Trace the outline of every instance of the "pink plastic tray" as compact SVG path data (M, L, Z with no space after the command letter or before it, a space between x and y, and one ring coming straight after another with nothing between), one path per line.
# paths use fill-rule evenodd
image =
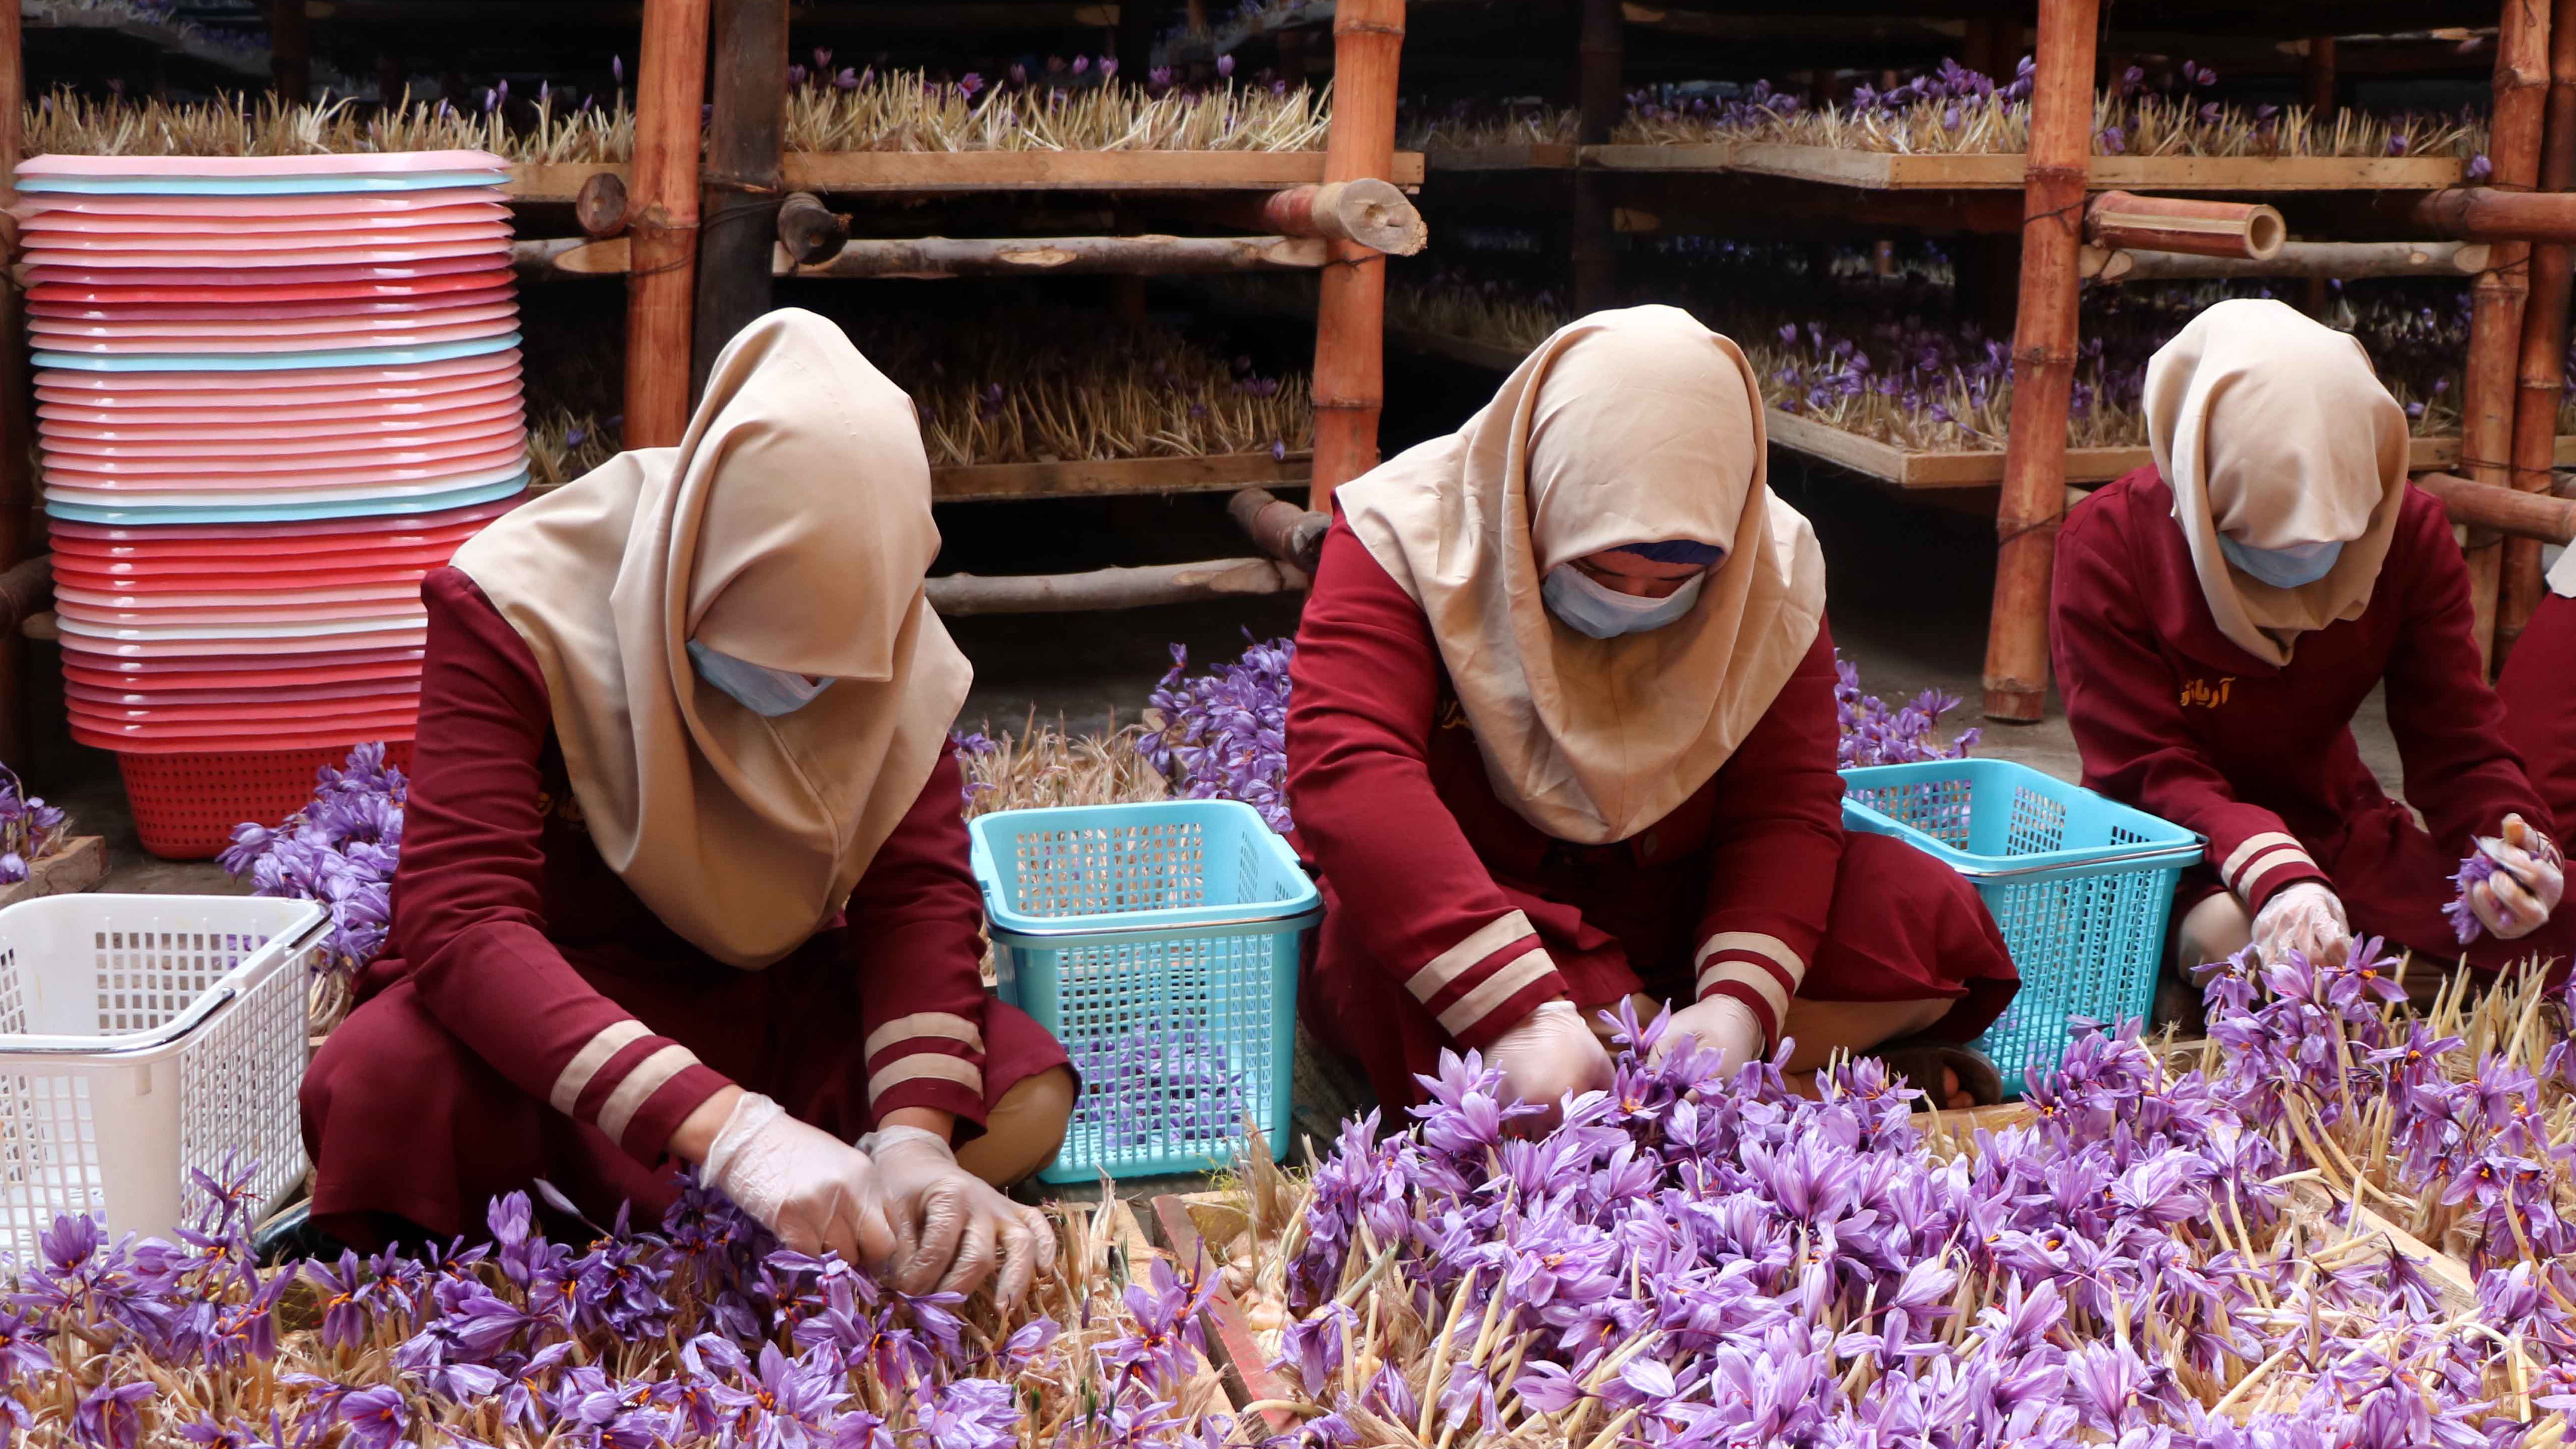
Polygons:
M404 382L361 383L346 387L308 386L282 392L264 402L223 400L203 391L145 393L93 394L60 389L38 407L38 418L101 425L187 425L207 423L247 426L326 424L369 419L404 421L425 419L459 408L479 408L498 403L518 404L522 395L520 369L514 363L491 372Z
M69 425L48 425L39 430L48 456L129 461L178 460L223 469L246 461L300 459L322 467L324 459L358 465L371 458L388 458L431 448L471 444L499 447L525 441L521 416L515 408L493 418L440 428L418 428L401 431L313 436L282 435L270 438L206 438L178 429L136 438L136 430L122 430L112 442L74 432Z
M174 297L131 297L135 300L205 300L211 298L251 299L242 294L258 289L369 285L394 286L425 282L441 276L486 274L507 266L506 247L497 259L488 248L475 252L401 263L364 263L345 257L323 263L244 270L227 261L215 266L105 268L31 267L27 278L32 300L38 287L57 285L83 290L133 292L183 288L189 295ZM366 291L317 295L370 295ZM51 295L44 300L65 300Z
M350 315L289 318L275 316L266 309L237 309L230 317L212 320L111 317L75 320L31 314L29 328L40 337L73 341L112 341L137 338L204 339L276 338L410 332L425 329L454 327L515 318L519 311L513 300L505 298L494 302L427 309L389 315ZM391 345L372 341L361 345Z
M239 373L207 372L102 373L64 369L37 369L39 400L97 406L216 406L218 397L228 403L269 407L368 400L397 401L427 392L487 386L519 377L520 352L514 348L493 353L414 364L280 369L261 372L253 379Z
M217 280L192 271L174 283L127 276L110 285L60 283L28 286L29 302L102 306L144 303L220 304L230 306L347 300L403 300L440 293L484 289L512 281L509 270L468 262L455 265L423 265L404 269L364 268L312 269L344 271L352 275L279 277L273 274L254 279Z
M361 436L449 426L488 418L517 416L525 410L516 379L446 392L426 393L404 388L396 398L257 410L191 407L115 409L89 408L71 404L44 404L37 409L42 427L88 428L107 434L189 435L214 439L242 436Z
M375 249L409 250L455 243L507 241L512 231L504 219L474 219L437 224L361 225L349 228L254 231L231 226L210 226L201 230L156 228L99 233L87 227L28 232L24 257L30 264L75 267L110 265L103 258L129 253L177 256L212 255L239 256L252 265L265 265L264 254L322 252L336 249L352 254L344 260L365 260L365 252Z
M466 443L437 447L372 453L366 465L305 466L306 459L283 459L284 467L245 461L216 474L192 463L148 460L132 464L48 457L43 472L47 490L213 494L270 490L312 491L369 489L383 495L401 496L406 491L440 491L505 481L506 476L485 476L499 469L514 473L524 466L524 449L513 435L510 441ZM441 484L440 489L407 486Z
M398 725L370 726L360 732L277 735L262 733L208 739L132 739L75 725L71 731L76 741L97 748L112 750L121 755L188 755L238 751L263 753L328 749L336 753L357 738L391 743L411 741L417 721L405 721ZM213 854L212 844L197 848Z
M126 356L168 356L186 359L275 354L326 353L369 348L420 347L506 336L518 330L514 306L500 318L469 323L405 329L348 328L335 335L318 334L250 337L173 336L127 333L105 338L68 339L38 331L30 345L51 352L103 358ZM202 364L184 361L167 370L193 370Z
M233 218L251 220L298 216L335 216L356 211L377 215L427 211L468 204L509 204L504 188L479 186L361 194L195 195L167 194L98 194L55 192L24 192L10 212L26 220L58 214L104 217L139 215L196 218Z
M32 245L54 245L57 238L209 236L249 237L371 231L396 232L424 227L485 226L510 221L511 209L500 201L476 200L387 212L366 206L296 212L237 212L215 218L165 209L103 213L49 207L28 212L22 220L22 233Z
M96 156L47 154L27 158L18 165L18 173L24 176L90 178L176 177L185 178L243 178L273 176L347 175L351 176L400 175L424 172L506 169L509 163L501 156L478 150L451 150L224 157L184 157L153 155Z
M335 585L308 583L288 587L202 586L185 590L129 589L115 586L99 587L88 581L57 577L55 595L57 601L91 611L177 610L182 611L253 608L337 608L345 605L408 606L422 602L419 581L396 578Z
M284 446L299 443L316 445L313 450L346 449L402 440L437 441L439 435L519 426L526 410L515 388L500 398L478 405L388 417L351 418L295 423L219 414L212 418L174 421L112 417L97 421L51 416L40 418L39 431L48 446L207 447L217 449L240 443Z
M239 705L275 706L282 697L280 688L106 688L65 680L64 695L100 710L119 710L158 707L176 709ZM395 672L376 678L334 683L301 682L285 697L336 700L396 699L417 693L417 674Z
M230 688L293 687L304 682L337 683L393 677L417 677L423 651L416 647L310 652L283 661L264 653L167 659L111 658L85 652L65 651L65 679L101 688Z
M401 316L420 312L512 302L517 294L515 286L499 285L474 290L431 293L414 298L380 299L331 299L301 302L271 302L254 305L218 303L30 303L25 310L33 318L65 322L226 322L325 319L364 316Z
M61 519L48 520L48 535L59 553L66 546L99 558L280 556L292 558L376 548L422 548L459 543L517 504L515 499L420 514L296 522L154 525L97 524Z
M74 621L88 627L92 633L109 630L164 631L190 629L199 626L251 626L298 627L386 617L386 611L401 604L401 595L394 598L318 604L261 604L248 606L124 609L100 608L59 598L57 605L57 621Z
M505 237L347 246L314 246L294 249L229 251L211 247L188 250L81 251L77 255L57 249L29 262L30 282L77 282L116 285L125 271L172 272L200 269L235 269L254 274L277 269L336 267L347 264L390 265L446 259L473 259L488 267L493 256L508 256ZM176 276L154 280L183 280Z
M424 630L332 633L301 636L282 635L252 639L234 637L141 639L108 637L90 633L75 633L66 620L62 627L65 651L72 652L76 641L79 652L107 659L163 659L201 657L241 656L246 646L257 649L259 656L282 656L333 652L350 649L421 648L425 642Z
M228 573L171 573L149 565L137 573L124 575L69 568L58 557L55 575L58 593L73 589L101 599L172 597L182 599L213 595L264 597L286 597L343 590L388 590L401 597L418 598L423 576L437 563L405 568L322 570L286 574L239 571Z
M357 715L417 714L417 690L376 687L365 693L332 696L316 692L240 691L243 701L177 702L147 698L131 704L99 701L66 690L72 714L94 725L157 724L179 730L191 725L237 725L255 721L286 721L299 724L319 714L335 718Z

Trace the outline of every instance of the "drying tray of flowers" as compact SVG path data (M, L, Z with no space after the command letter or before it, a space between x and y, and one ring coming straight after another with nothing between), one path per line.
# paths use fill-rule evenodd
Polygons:
M1950 60L1885 91L1861 85L1847 102L1816 107L1763 81L1740 87L1693 87L1632 91L1609 144L1577 147L1574 113L1550 107L1497 111L1473 101L1410 119L1401 140L1441 171L1584 166L1618 170L1734 171L1869 188L2022 189L2028 140L2032 59L2024 56L2015 78L2002 82ZM2227 103L2213 98L2216 71L2189 61L2155 78L2134 66L2095 99L2092 187L2242 191L2434 189L2485 179L2486 126L2477 114L2338 112L2322 119L2305 108Z
M1155 1217L1180 1254L1220 1264L1208 1335L1253 1415L1311 1445L2129 1445L2213 1449L2560 1445L2576 1402L2576 1103L2569 992L2519 977L2472 1006L2455 985L2423 1016L2404 1006L2403 963L2365 941L2336 966L2234 964L2209 984L2210 1043L2186 1052L2153 1050L2132 1027L2079 1039L2023 1106L1954 1117L1923 1111L1865 1060L1793 1084L1760 1062L1728 1075L1690 1048L1656 1058L1663 1025L1623 1018L1616 1085L1573 1104L1563 1127L1525 1137L1492 1068L1452 1056L1404 1132L1379 1140L1374 1119L1350 1123L1307 1175L1277 1173L1258 1150L1219 1192L1157 1201Z
M1118 77L1114 58L1052 57L1036 71L1018 64L993 77L834 66L831 51L818 49L788 71L784 169L787 187L825 192L1012 189L1264 189L1322 179L1322 154L1330 122L1330 89L1290 85L1273 77L1235 79L1229 59L1212 85L1183 84L1159 67L1139 84ZM25 154L289 155L462 148L492 151L513 162L512 194L523 201L569 203L588 174L632 162L636 124L621 57L616 59L611 94L581 93L546 82L514 96L506 82L464 99L369 105L343 99L305 105L229 96L203 102L83 98L64 90L33 101L26 119ZM1398 181L1419 182L1419 157L1400 158Z
M16 772L0 764L0 907L31 898L89 890L107 873L103 837L73 835L66 811L28 793Z
M1811 259L1794 249L1681 238L1641 257L1628 301L1671 301L1740 341L1763 380L1772 442L1908 488L1976 487L2001 482L2012 387L2009 343L1952 316L1947 262L1917 260L1896 277L1874 277L1858 254L1840 254L1829 277L1811 277ZM2228 296L2271 295L2259 281L2089 287L2084 295L2064 469L2069 483L2104 483L2150 461L2141 396L2146 358L2201 310ZM2411 422L2414 468L2444 468L2459 458L2459 387L2470 315L2467 285L2410 278L2338 288L2330 322L2359 336ZM1388 332L1396 344L1504 371L1573 314L1556 292L1448 265L1397 272L1388 294ZM2576 464L2576 369L2558 423L2560 462Z

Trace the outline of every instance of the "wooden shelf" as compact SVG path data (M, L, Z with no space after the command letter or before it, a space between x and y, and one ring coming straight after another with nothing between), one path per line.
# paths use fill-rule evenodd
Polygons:
M787 188L827 194L894 193L964 193L1011 190L1153 192L1272 190L1324 180L1324 151L1270 151L892 151L787 153L782 176ZM603 169L628 179L627 163L522 163L514 165L506 190L516 201L570 205L585 177ZM1389 180L1408 189L1420 187L1426 166L1421 153L1397 153Z
M1758 175L1873 190L2021 190L2027 158L2019 153L1967 154L1907 154L1781 143L1721 142L1683 145L1619 144L1582 146L1548 143L1429 149L1422 154L1428 171L1455 172L1564 169L1575 166L1625 172ZM2093 190L2128 189L2171 192L2245 192L2435 190L2463 184L2467 163L2456 157L2247 157L2096 155L2090 162L2088 184Z
M1291 452L1280 460L1266 451L1246 454L939 466L932 469L934 502L963 502L1119 496L1197 492L1228 492L1247 487L1306 487L1310 476L1311 453Z

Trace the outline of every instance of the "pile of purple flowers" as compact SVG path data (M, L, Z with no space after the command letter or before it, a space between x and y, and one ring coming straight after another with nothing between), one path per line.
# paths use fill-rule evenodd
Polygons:
M1378 1142L1374 1118L1350 1125L1317 1173L1287 1274L1294 1309L1276 1366L1302 1387L1307 1443L1343 1445L1451 1435L1453 1442L1839 1446L2108 1444L2203 1449L2533 1445L2554 1442L2576 1400L2575 1232L2556 1219L2571 1148L2551 1143L2534 1074L2399 1022L2375 943L2332 970L2239 963L2210 985L2226 1066L2175 1074L2128 1029L2081 1038L2037 1084L2029 1123L1926 1136L1906 1091L1868 1060L1820 1075L1814 1100L1792 1095L1772 1063L1732 1073L1690 1044L1653 1060L1665 1024L1624 1015L1615 1085L1573 1100L1555 1132L1522 1140L1499 1070L1448 1056L1412 1131ZM2482 1259L2474 1287L2444 1283L2390 1239L2355 1227L2333 1149L2311 1140L2313 1115L2336 1111L2395 1121L2387 1150L2412 1190L2471 1205L2506 1252ZM2543 1015L2564 1035L2563 997Z
M620 1220L580 1241L553 1241L524 1193L493 1202L485 1244L261 1267L251 1246L247 1175L223 1181L199 1175L209 1205L177 1241L108 1241L90 1218L59 1218L0 1310L0 1423L13 1443L107 1449L169 1444L215 1449L468 1449L539 1444L574 1449L898 1449L1018 1449L1031 1445L1216 1449L1233 1431L1229 1417L1202 1411L1200 1310L1212 1291L1158 1260L1133 1283L1101 1276L1078 1294L1062 1272L1040 1284L1041 1296L1076 1315L1071 1327L1045 1315L1003 1320L985 1300L897 1293L839 1260L784 1252L721 1198L687 1189L653 1232Z
M1959 733L1947 747L1935 743L1933 733L1946 713L1961 703L1958 697L1927 689L1905 706L1892 711L1879 697L1862 695L1856 667L1836 653L1838 682L1835 693L1840 731L1837 766L1847 768L1965 758L1981 737L1981 728L1973 727Z
M408 781L403 771L388 764L383 743L354 747L342 768L322 767L312 801L275 827L247 821L234 828L233 843L218 856L219 863L234 876L251 879L256 895L311 900L326 904L333 924L322 969L333 985L342 986L385 946L390 924L390 889L399 854Z
M1140 1023L1122 1034L1072 1035L1066 1045L1085 1087L1068 1134L1070 1142L1096 1146L1111 1159L1146 1154L1222 1159L1241 1134L1252 1100L1226 1040L1205 1027L1206 1012L1175 1006L1175 1015L1198 1017L1198 1024Z
M0 886L26 880L33 864L58 850L70 838L65 811L27 793L18 775L4 765L0 765Z
M1285 791L1285 735L1294 640L1248 641L1248 646L1242 655L1207 674L1189 678L1186 646L1171 645L1173 664L1148 699L1162 726L1137 740L1138 752L1176 786L1181 798L1237 800L1255 806L1272 829L1284 832L1292 827Z

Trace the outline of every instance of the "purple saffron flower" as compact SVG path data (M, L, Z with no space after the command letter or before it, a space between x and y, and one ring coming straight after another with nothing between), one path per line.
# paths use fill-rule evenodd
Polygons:
M142 1433L141 1407L157 1393L157 1386L148 1380L120 1385L105 1382L80 1399L72 1427L72 1439L86 1449L136 1449Z

